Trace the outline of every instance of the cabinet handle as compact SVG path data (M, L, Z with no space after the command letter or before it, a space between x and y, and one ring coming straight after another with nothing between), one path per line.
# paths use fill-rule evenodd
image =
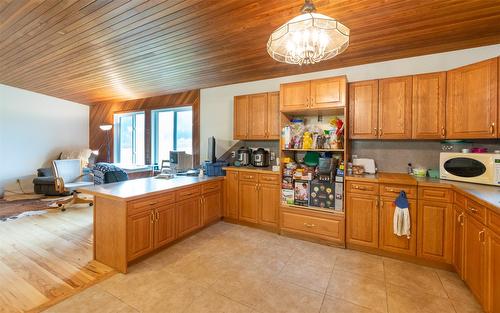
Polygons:
M313 224L304 223L304 227L305 226L309 228L315 227L317 225Z
M473 208L469 208L471 207L467 208L470 210L468 211L472 211L471 212L476 214L478 211L477 209Z
M493 134L494 134L495 127L495 123L491 123L490 128L490 133Z
M254 176L248 175L243 177L246 179L252 179L253 177Z
M485 239L484 241L484 237L485 231L483 230L478 233L478 238L480 242L484 243Z
M314 97L311 97L310 101L310 105L311 107L314 102Z
M363 186L355 185L353 185L353 189L364 190L365 190L367 189Z
M153 224L155 220L155 215L154 211L151 211L150 218L150 223Z
M382 133L382 128L379 128L379 136L382 136L383 132Z
M156 217L156 221L160 220L159 219L159 213L157 210L155 213Z
M378 210L379 206L379 200L378 199L375 200L375 202L376 200L375 205Z
M445 134L445 129L443 126L441 129L441 135L444 139L446 132Z
M464 213L461 213L457 218L458 221L461 225L462 227L464 224Z
M377 128L373 128L374 134L376 137L378 134L378 129Z
M150 202L149 205L152 206L157 204L159 202Z
M390 192L394 192L396 191L392 188L388 188L390 189L388 189L386 190Z

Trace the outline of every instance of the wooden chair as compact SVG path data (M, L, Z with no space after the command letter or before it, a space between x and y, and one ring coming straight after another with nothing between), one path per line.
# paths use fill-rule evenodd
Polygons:
M67 205L82 203L88 203L91 207L93 204L93 200L89 200L78 197L77 189L82 187L95 185L93 182L85 181L81 181L82 175L81 161L78 159L66 159L64 160L54 160L53 165L55 180L55 187L58 192L71 192L72 197L64 200L56 201L56 204L60 207L62 211L65 211Z

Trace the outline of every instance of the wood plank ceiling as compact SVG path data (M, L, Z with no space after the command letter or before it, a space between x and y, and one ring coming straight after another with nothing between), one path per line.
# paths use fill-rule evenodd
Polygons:
M108 100L125 100L183 91L328 69L491 44L500 43L500 0L403 0L316 0L317 11L338 19L351 29L351 46L341 55L331 60L310 66L298 66L278 63L269 57L265 48L270 32L299 13L303 0L154 0L148 1L126 0L0 0L0 83L86 104Z

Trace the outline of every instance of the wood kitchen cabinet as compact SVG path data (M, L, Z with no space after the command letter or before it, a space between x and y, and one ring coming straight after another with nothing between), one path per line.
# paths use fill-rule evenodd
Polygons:
M463 279L464 275L464 247L465 225L465 216L464 209L458 205L454 203L453 216L453 265L458 275Z
M273 92L271 93L264 93L240 96L234 97L234 103L233 138L243 140L278 140L280 135L279 126L279 93Z
M397 77L379 80L379 97L378 120L378 137L381 139L411 139L412 93L412 76L407 76L403 77Z
M492 231L488 231L487 245L488 265L486 274L487 280L487 288L488 292L487 297L487 312L500 312L500 235Z
M199 228L203 225L202 220L201 199L200 195L192 198L178 202L176 205L177 227L178 236L183 236Z
M176 239L175 216L175 207L174 203L169 205L163 205L154 210L155 216L154 244L154 248L158 248L167 244L171 242Z
M498 58L492 59L458 68L447 72L446 122L446 138L450 139L485 138L497 138L498 116Z
M349 138L354 139L374 139L378 138L378 80L372 80L368 81L362 81L349 84Z
M446 85L446 72L432 73L413 76L412 121L412 139L444 139L446 134L445 121Z
M380 198L380 216L379 221L380 225L379 234L379 248L386 251L402 254L416 256L417 222L417 203L415 199L408 199L409 203L411 226L411 235L409 239L405 236L396 236L393 232L393 219L395 206L394 205L394 198Z
M251 181L239 181L239 220L252 223L258 223L259 196L258 189L258 183Z
M464 278L471 291L480 303L485 303L486 287L486 268L487 264L486 259L486 245L485 241L486 231L483 225L478 221L467 214L466 213L465 224L465 253Z
M379 224L378 226L379 215L378 202L379 204L378 196L351 193L347 193L346 200L346 206L349 208L346 211L346 241L348 244L352 244L376 248L378 248L379 244L378 240Z
M262 225L268 225L266 226L276 227L278 223L278 214L280 202L281 187L277 184L259 184L259 200L258 219L258 223Z
M453 204L442 201L433 201L418 199L418 209L417 216L418 220L417 241L417 255L423 258L444 263L451 264L453 243L452 238L452 233Z
M345 106L346 102L346 77L343 76L315 80L281 84L280 89L280 110L285 112L290 111L301 111L311 109L325 109Z
M141 212L127 217L127 259L129 261L148 253L154 249L154 214L153 210L145 210Z
M221 216L222 200L222 195L220 191L216 191L202 195L203 219L203 224L206 225L213 222L220 220Z
M227 171L226 178L226 193L225 191L226 199L224 217L234 220L238 219L239 194L239 171Z

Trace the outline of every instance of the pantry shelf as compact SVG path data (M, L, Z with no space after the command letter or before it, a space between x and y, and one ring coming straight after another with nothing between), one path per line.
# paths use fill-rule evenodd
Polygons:
M289 151L302 152L306 152L310 151L315 152L344 152L344 149L282 149L282 151Z
M295 208L311 210L319 211L328 213L333 215L337 215L343 217L345 216L344 212L335 211L331 209L327 209L319 207L311 206L305 206L290 204L281 204L282 207L289 208Z

